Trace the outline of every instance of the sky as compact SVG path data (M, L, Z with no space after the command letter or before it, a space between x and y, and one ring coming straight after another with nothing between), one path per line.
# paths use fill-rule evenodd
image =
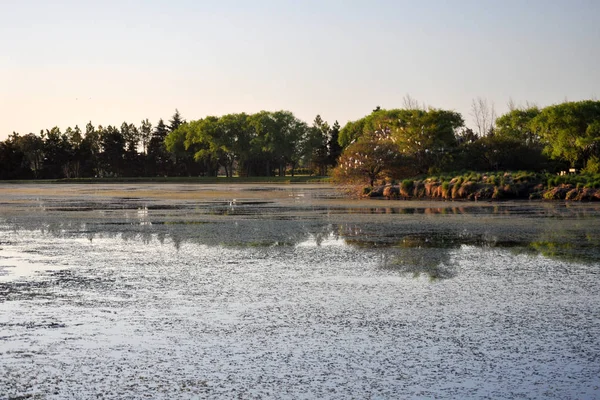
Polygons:
M137 124L146 117L155 125L159 118L169 119L177 108L188 121L228 113L286 109L310 124L318 113L327 121L343 124L369 114L377 105L387 109L401 108L406 95L433 107L458 111L472 127L471 103L478 96L494 104L497 115L506 112L509 98L517 104L534 103L541 107L569 100L598 99L600 92L600 0L431 0L427 1L379 0L255 0L251 1L155 0L54 0L0 0L0 140L4 140L14 131L24 134L57 127L96 125L120 125L124 121Z

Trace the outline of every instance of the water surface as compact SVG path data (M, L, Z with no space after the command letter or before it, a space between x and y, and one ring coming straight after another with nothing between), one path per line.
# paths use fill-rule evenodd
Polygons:
M333 188L321 185L64 185L0 186L0 399L28 396L34 398L449 398L596 398L600 396L600 282L600 208L597 204L522 202L490 203L346 200Z

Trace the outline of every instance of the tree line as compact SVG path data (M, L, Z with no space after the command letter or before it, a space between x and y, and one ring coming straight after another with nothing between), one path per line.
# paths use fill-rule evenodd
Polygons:
M521 170L555 172L572 168L591 173L600 173L600 101L587 100L576 102L567 102L542 108L536 106L518 107L512 105L507 113L497 118L484 101L473 102L473 114L478 132L466 127L461 114L451 111L422 107L387 110L376 109L370 114L356 121L350 122L340 131L339 142L343 149L336 168L333 172L336 179L344 181L354 181L367 180L373 187L374 181L383 177L401 178L439 174L445 172L465 170L480 171Z
M331 126L318 115L310 125L296 117L289 111L263 111L253 114L237 113L185 121L177 110L166 124L161 118L154 127L147 119L137 125L123 121L120 127L87 124L84 131L77 126L62 131L57 127L23 135L14 132L0 144L0 179L48 179L102 177L208 176L267 176L306 173L321 175L331 174L343 181L366 180L371 184L383 177L400 178L458 170L490 171L507 170L555 171L573 168L595 173L600 172L600 102L591 100L563 103L542 108L532 105L520 108L509 103L509 111L497 118L487 102L479 99L472 104L476 131L467 127L461 114L454 111L426 107L408 98L403 109L384 110L378 107L363 118L349 122L342 128L337 121Z
M139 126L124 121L120 127L109 125L105 127L88 123L83 131L77 126L62 131L57 127L23 135L14 132L4 142L0 142L0 179L48 179L104 177L206 176L216 176L220 173L230 176L265 176L294 174L299 166L307 173L326 175L328 170L334 166L341 151L338 141L340 126L337 121L331 126L318 115L310 126L287 111L230 114L219 117L211 116L198 120L186 122L177 110L167 124L161 118L154 127L146 118Z

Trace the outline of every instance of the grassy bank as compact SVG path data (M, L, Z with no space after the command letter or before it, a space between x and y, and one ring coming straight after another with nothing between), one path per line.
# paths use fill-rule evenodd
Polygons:
M600 174L577 174L557 176L553 174L519 171L517 172L468 172L453 174L445 174L438 176L419 177L372 188L366 187L362 189L362 196L410 199L443 199L486 200L521 199L538 199L588 201L600 201Z

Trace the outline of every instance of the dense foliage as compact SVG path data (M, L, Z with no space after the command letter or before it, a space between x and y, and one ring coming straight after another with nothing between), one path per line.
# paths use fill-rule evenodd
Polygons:
M524 170L554 173L572 168L593 174L600 172L600 102L596 101L565 102L541 109L536 107L514 108L497 119L485 135L478 135L465 126L460 114L450 111L435 109L403 109L387 110L377 109L363 118L349 123L340 131L339 142L344 148L339 163L334 172L334 177L340 181L362 181L371 184L378 179L398 180L410 177L438 174L444 172L463 170L488 171L513 170ZM388 150L385 157L380 151L383 145Z
M303 173L326 175L330 167L334 166L341 150L337 142L340 127L337 121L331 126L317 116L311 127L288 111L268 112L264 111L251 115L243 114L230 114L219 117L209 116L199 120L185 122L177 110L167 125L161 118L154 128L146 118L139 126L124 122L119 128L111 125L104 127L88 123L84 132L77 126L62 132L57 127L35 134L20 135L14 132L6 141L0 143L0 179L49 179L103 177L215 176L221 173L229 177L235 174L241 176L283 176L287 173L294 174L301 165Z
M14 133L0 144L0 179L48 179L98 177L215 176L268 176L304 173L319 175L331 174L340 181L360 181L372 184L381 179L401 179L464 170L484 171L519 170L554 173L572 168L589 173L600 173L600 101L567 102L543 108L533 107L515 108L495 120L485 120L485 129L478 125L478 134L466 127L462 116L456 112L409 104L403 109L384 110L378 107L360 120L348 122L342 129L337 121L331 126L318 115L310 125L300 120L289 111L261 112L249 115L244 113L205 117L199 120L185 121L177 110L168 122L161 120L154 126L146 119L138 126L125 122L118 126L98 126L88 123L84 131L78 127L68 128L63 132L57 127L23 135ZM481 110L485 102L480 100L479 115L495 115Z

